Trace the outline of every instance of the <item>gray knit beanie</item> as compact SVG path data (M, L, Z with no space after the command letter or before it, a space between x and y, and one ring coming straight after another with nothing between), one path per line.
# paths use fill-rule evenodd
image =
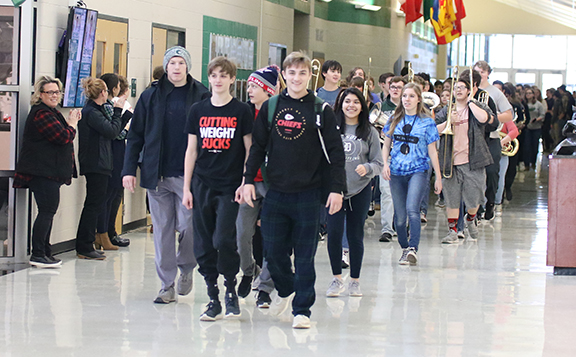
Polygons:
M165 71L167 72L167 66L171 58L175 57L179 57L183 58L187 66L187 71L188 73L191 69L191 58L190 54L184 47L178 46L174 46L166 51L164 56L163 65Z

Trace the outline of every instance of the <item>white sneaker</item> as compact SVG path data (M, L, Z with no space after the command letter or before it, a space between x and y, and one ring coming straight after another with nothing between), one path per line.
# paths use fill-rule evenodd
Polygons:
M500 204L496 204L494 208L495 208L495 213L496 217L501 217L502 215L502 205Z
M441 240L441 243L444 244L453 244L458 243L458 237L457 232L451 229L449 229L449 231L448 235Z
M345 268L349 267L349 251L347 250L343 250L342 258L343 268Z
M283 298L278 295L276 296L270 305L269 310L269 314L274 316L278 316L285 312L290 305L294 297L295 293L293 293L288 296Z
M304 315L296 315L294 318L292 327L295 329L309 329L310 327L310 318Z
M334 277L327 290L326 295L328 297L337 297L346 290L345 289L345 288L343 280L339 278L335 277Z
M417 257L415 248L411 247L408 249L407 257L406 258L411 265L415 265L417 262Z
M464 231L458 231L457 234L458 239L464 239L465 237L465 235Z

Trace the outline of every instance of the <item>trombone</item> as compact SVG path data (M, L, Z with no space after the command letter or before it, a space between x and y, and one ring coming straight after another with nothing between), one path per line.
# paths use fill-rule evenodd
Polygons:
M313 59L311 62L312 72L312 76L310 80L309 79L308 87L310 87L310 82L314 77L314 84L312 88L311 88L313 92L316 92L320 75L320 73L322 65L318 59Z
M450 98L448 103L446 125L444 129L440 134L445 136L444 140L443 163L444 167L442 172L443 178L450 179L453 175L453 166L454 162L453 147L454 143L453 138L454 134L452 126L452 112L454 108L454 86L457 81L459 68L455 65L452 69L452 73L451 77L453 78L451 85L450 94ZM448 174L444 169L446 167L448 156L447 158L449 145L452 145L452 149L450 153L450 168ZM409 75L410 73L410 67L409 69ZM453 139L449 142L449 139Z
M366 101L368 102L369 100L368 95L369 97L369 86L368 84L371 74L370 75L371 69L371 61L372 61L371 57L369 57L369 61L368 74L364 79L363 95Z

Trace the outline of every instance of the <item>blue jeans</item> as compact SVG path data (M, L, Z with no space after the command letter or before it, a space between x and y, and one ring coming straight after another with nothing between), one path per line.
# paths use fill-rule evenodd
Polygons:
M425 190L423 191L422 200L420 204L420 212L425 214L426 216L427 214L429 201L430 193L430 182L433 170L431 166L426 173L427 175L427 180L425 184Z
M410 247L418 251L421 230L420 219L420 205L428 176L426 171L404 176L391 175L390 186L393 200L394 210L394 221L398 237L398 241L403 249ZM408 243L406 223L408 219L410 227L410 241Z

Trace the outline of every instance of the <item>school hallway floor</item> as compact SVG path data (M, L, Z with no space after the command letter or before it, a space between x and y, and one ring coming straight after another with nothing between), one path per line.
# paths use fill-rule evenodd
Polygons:
M431 194L428 224L423 229L417 266L407 267L397 265L401 252L397 242L379 243L379 211L366 224L365 254L361 277L362 297L325 298L325 293L331 278L326 243L321 241L317 256L317 300L312 309L312 328L308 330L292 330L289 310L279 318L266 315L266 310L256 308L253 294L241 301L242 317L238 320L222 320L211 323L198 321L207 301L203 278L195 271L193 292L176 303L161 305L152 303L160 287L154 264L154 248L151 236L143 230L125 235L132 240L130 247L107 253L106 261L77 260L73 252L61 254L62 268L58 270L25 269L0 277L0 356L324 356L576 356L575 330L576 312L576 277L552 275L552 267L546 267L547 221L547 169L540 171L519 172L513 189L514 199L504 207L503 216L480 226L481 238L476 242L462 242L456 246L439 244L447 231L444 211L434 207L435 196Z

